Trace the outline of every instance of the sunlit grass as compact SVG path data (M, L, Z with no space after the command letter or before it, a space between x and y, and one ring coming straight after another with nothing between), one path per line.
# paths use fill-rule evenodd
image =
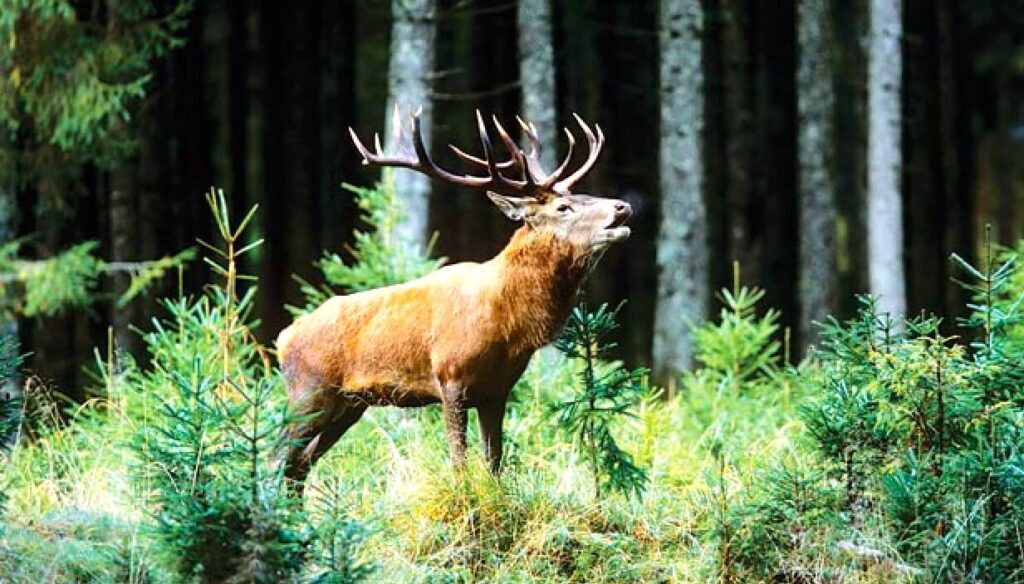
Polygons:
M618 430L623 445L650 470L650 482L643 498L595 497L592 476L583 461L558 436L548 405L559 398L573 372L557 353L540 354L517 386L506 422L507 465L500 478L487 473L480 451L475 418L471 418L470 459L463 469L450 468L442 419L436 407L417 410L371 409L315 468L306 497L331 486L341 489L342 509L371 532L358 553L377 564L379 582L536 582L703 582L717 578L718 548L707 530L716 496L725 491L732 505L746 500L759 468L794 451L802 431L790 406L800 396L782 395L776 385L738 396L711 383L691 382L687 393L669 400L647 399L633 423ZM145 527L149 511L129 480L131 459L126 446L138 422L124 412L131 404L119 404L116 390L114 403L96 401L84 406L78 423L54 426L42 437L15 450L5 471L10 486L9 533L0 544L0 561L18 560L17 582L125 581L163 578L149 569ZM843 558L821 533L806 547L821 557L801 559L803 567L815 560L835 571ZM847 581L875 581L870 569ZM715 477L723 456L727 464L724 476Z

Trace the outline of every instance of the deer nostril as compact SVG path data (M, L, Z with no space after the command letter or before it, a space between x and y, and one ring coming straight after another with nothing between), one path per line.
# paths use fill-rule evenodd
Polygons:
M616 214L623 215L621 214L630 215L632 212L632 208L628 203L620 201L616 203L614 207Z

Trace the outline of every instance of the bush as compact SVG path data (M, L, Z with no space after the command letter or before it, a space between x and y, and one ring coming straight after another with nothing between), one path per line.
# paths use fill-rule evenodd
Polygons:
M21 422L22 409L20 396L15 394L8 394L8 385L15 377L22 360L16 339L9 336L0 336L0 464L7 465L6 456L8 448L13 445L17 430ZM0 477L0 531L3 527L3 516L7 500L8 485L3 481L4 477Z
M252 211L235 227L231 222L222 193L207 197L225 245L218 251L223 263L207 260L224 283L194 301L183 299L166 303L173 320L143 336L152 362L148 368L130 371L128 385L143 398L154 403L148 421L139 428L132 445L138 459L137 478L152 498L153 531L163 555L183 579L197 578L206 582L281 582L300 574L307 548L318 535L336 539L343 526L334 522L315 530L308 529L309 519L284 478L278 460L288 425L296 421L288 411L282 378L271 366L268 352L252 337L250 314L256 287L240 290L236 263L239 257L259 244L239 245L243 231L253 215Z
M806 367L799 378L815 398L799 410L815 455L806 464L824 469L823 477L807 477L805 492L819 493L810 499L815 511L785 515L785 528L816 526L832 533L838 547L898 578L924 577L930 581L1014 582L1024 577L1020 560L1024 553L1019 534L1024 526L1024 458L1022 452L1024 421L1024 354L1011 333L1019 321L1024 289L1012 290L1019 281L1013 255L996 264L990 245L985 265L979 268L953 256L966 275L963 284L973 295L971 316L961 321L969 336L969 344L941 333L941 319L929 315L899 320L878 312L874 299L862 298L858 317L842 324L832 319L823 329L824 343L812 367ZM770 492L767 503L774 507L788 500L786 494ZM777 537L758 545L778 550ZM755 511L759 521L764 521L764 504Z
M37 422L34 441L19 446L3 477L12 483L12 504L19 508L19 523L0 542L0 574L16 574L16 581L132 581L281 582L309 576L321 581L357 581L371 570L356 560L359 526L338 521L339 512L320 502L312 515L285 484L277 459L284 444L285 429L294 419L287 409L283 380L272 364L270 353L253 337L251 311L257 290L236 269L237 258L259 244L241 244L242 233L252 214L233 226L222 193L211 193L208 197L224 246L209 246L219 261L206 260L222 281L199 296L164 300L169 318L153 321L152 330L142 335L148 358L144 366L115 351L96 359L101 396L70 412L67 423L45 417ZM330 541L332 563L325 563L317 554ZM43 557L58 549L50 562ZM77 518L71 528L67 516Z
M619 309L611 310L605 303L592 313L582 303L572 310L568 322L555 343L556 348L580 365L573 399L556 404L553 409L560 428L589 461L596 495L610 492L641 494L647 478L646 472L635 463L632 455L622 449L613 435L613 427L635 416L632 410L646 391L644 380L646 373L643 369L628 370L619 363L607 362L615 345L607 340L607 336L617 327L615 319Z

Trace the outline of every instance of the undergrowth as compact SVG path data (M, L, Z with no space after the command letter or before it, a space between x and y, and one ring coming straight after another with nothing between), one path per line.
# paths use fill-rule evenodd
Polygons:
M735 283L720 294L721 313L694 330L699 366L681 376L676 394L665 397L594 345L600 335L576 334L575 351L541 350L514 388L505 423L507 462L500 478L487 472L476 432L470 432L471 460L458 472L449 467L442 419L429 408L419 415L373 407L315 467L303 500L284 488L276 458L290 414L284 406L284 386L270 352L255 341L249 308L258 292L235 271L233 259L246 251L219 195L210 199L225 242L211 247L215 283L198 296L168 299L144 334L148 362L141 364L110 349L96 352L95 398L58 417L52 392L28 385L22 441L1 456L6 513L0 528L0 575L10 582L372 581L391 582L1020 582L1024 462L1022 453L1024 344L1020 312L1024 281L1013 254L990 251L981 267L957 260L974 299L956 337L936 316L890 319L867 297L855 319L823 323L823 342L803 363L789 363L778 313L761 306L762 291ZM413 272L368 268L380 256L352 254L332 286L355 289L362 281L385 285L434 267L421 249L401 261ZM638 471L619 490L601 474L602 435L614 439L615 455ZM368 211L369 230L357 246L392 245ZM614 311L579 312L575 322L612 326ZM367 191L383 213L393 215L386 192ZM5 346L0 370L8 376L18 351Z

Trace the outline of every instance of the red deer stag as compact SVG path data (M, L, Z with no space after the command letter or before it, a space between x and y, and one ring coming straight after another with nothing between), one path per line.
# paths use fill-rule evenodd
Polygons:
M500 254L486 262L453 264L408 283L332 298L282 331L277 340L278 353L293 408L312 417L288 430L293 443L286 462L286 476L303 482L312 465L355 423L370 404L414 407L441 402L452 461L460 464L465 458L467 408L477 408L485 452L494 473L499 471L502 453L502 425L508 393L537 349L551 341L566 321L580 283L609 245L626 239L631 231L624 225L633 211L624 201L570 193L573 186L594 166L605 138L599 126L593 131L579 117L575 118L589 141L589 153L583 165L567 176L575 138L567 128L569 151L556 170L547 174L540 165L540 147L534 126L518 120L531 147L528 153L518 147L495 118L494 125L511 158L497 161L479 110L477 120L483 151L482 159L450 147L467 164L486 171L487 176L459 175L440 168L429 156L422 139L418 112L411 115L412 136L403 130L397 107L394 115L396 154L384 155L377 135L373 153L349 130L365 164L412 169L436 179L484 191L508 218L523 223Z

